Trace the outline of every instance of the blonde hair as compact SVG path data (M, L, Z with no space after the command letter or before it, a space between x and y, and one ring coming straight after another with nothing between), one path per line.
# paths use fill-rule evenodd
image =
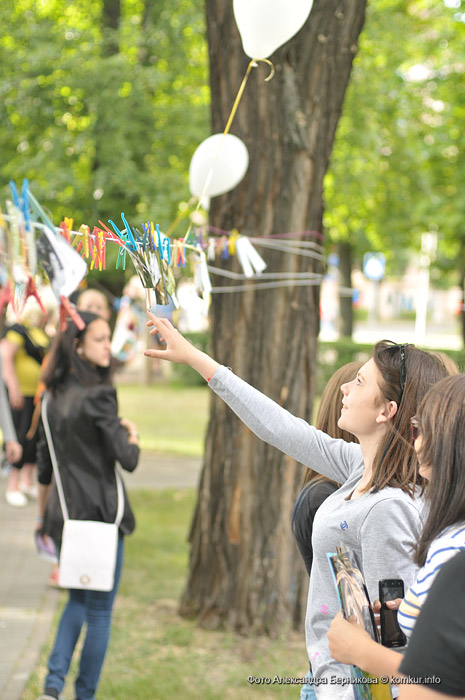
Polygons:
M431 353L439 358L443 363L449 376L454 376L460 374L460 370L456 363L451 356L444 352L440 351L431 351Z

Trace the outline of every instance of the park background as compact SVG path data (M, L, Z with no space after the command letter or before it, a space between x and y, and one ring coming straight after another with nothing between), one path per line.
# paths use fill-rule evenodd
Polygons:
M268 265L313 270L323 280L321 297L316 288L222 295L213 298L209 332L191 338L298 414L310 419L325 381L334 368L354 357L368 357L370 343L384 336L449 350L463 369L465 267L463 221L465 87L463 51L465 12L459 0L317 0L302 32L272 57L277 74L266 86L258 69L247 87L233 130L244 138L251 154L251 173L235 192L211 202L211 222L252 235L313 231L324 237L325 264L304 268L289 255L264 255ZM205 456L203 474L209 476L215 490L134 493L139 531L128 542L128 559L100 696L105 698L242 697L294 697L297 688L249 686L246 676L303 676L307 664L302 635L302 612L306 583L289 531L292 500L302 479L302 468L255 445L187 370L162 370L148 384L143 364L118 380L121 413L139 423L143 449ZM7 181L29 178L34 194L58 223L65 216L91 224L127 212L134 219L154 218L165 231L177 220L176 236L184 233L192 207L188 182L189 161L197 145L213 131L222 131L246 65L229 2L110 0L94 3L54 1L2 0L0 103L1 196L7 198ZM229 578L223 575L219 590L213 579L186 582L195 565L186 540L192 523L191 541L215 575L222 555L229 561ZM208 528L197 513L207 496L214 510L207 519L221 530L213 552L195 543L195 528ZM126 277L109 265L109 271L89 273L88 283L120 297ZM369 280L364 274L367 254L383 255L383 280ZM28 700L37 696L46 652L23 697ZM257 203L272 202L276 219ZM418 300L422 303L423 322L415 324ZM274 539L281 547L270 556L267 550ZM286 90L290 82L295 89L292 100ZM214 600L212 616L204 606Z

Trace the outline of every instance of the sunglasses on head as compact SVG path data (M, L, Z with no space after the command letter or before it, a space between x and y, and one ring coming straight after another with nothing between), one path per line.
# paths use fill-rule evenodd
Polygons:
M404 391L406 380L406 348L410 346L410 344L401 344L393 347L399 348L400 356L400 394L398 403L400 404Z
M412 440L415 441L421 434L420 422L416 416L415 416L410 419L410 435Z

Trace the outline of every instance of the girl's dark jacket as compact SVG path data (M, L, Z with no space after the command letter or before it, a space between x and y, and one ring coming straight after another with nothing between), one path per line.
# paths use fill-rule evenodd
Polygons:
M138 464L139 450L137 445L129 444L127 430L119 423L116 390L108 385L97 384L91 387L82 386L71 375L55 396L50 393L48 403L48 418L70 519L94 520L114 523L117 507L117 492L114 466L117 460L125 471L133 471ZM46 510L43 530L60 543L63 524L63 518L53 474L53 470L45 434L41 425L38 449L38 483L46 485L52 483ZM125 509L119 530L123 534L130 534L135 528L134 516L124 488Z

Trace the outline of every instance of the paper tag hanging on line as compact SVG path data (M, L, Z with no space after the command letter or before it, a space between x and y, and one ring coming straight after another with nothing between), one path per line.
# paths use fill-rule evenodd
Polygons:
M253 246L248 238L244 236L241 236L236 239L235 243L237 256L245 277L249 278L264 271L267 266L264 261Z
M195 265L194 274L194 282L197 293L206 301L208 301L211 293L212 287L208 271L207 263L205 258L205 254L198 258L198 259Z
M87 266L85 262L75 250L62 236L57 236L46 224L43 228L43 232L37 241L37 247L38 257L42 266L49 278L52 289L59 302L62 296L67 297L75 290L87 272Z
M212 237L211 236L208 240L207 257L209 261L215 261L216 255L216 239Z

